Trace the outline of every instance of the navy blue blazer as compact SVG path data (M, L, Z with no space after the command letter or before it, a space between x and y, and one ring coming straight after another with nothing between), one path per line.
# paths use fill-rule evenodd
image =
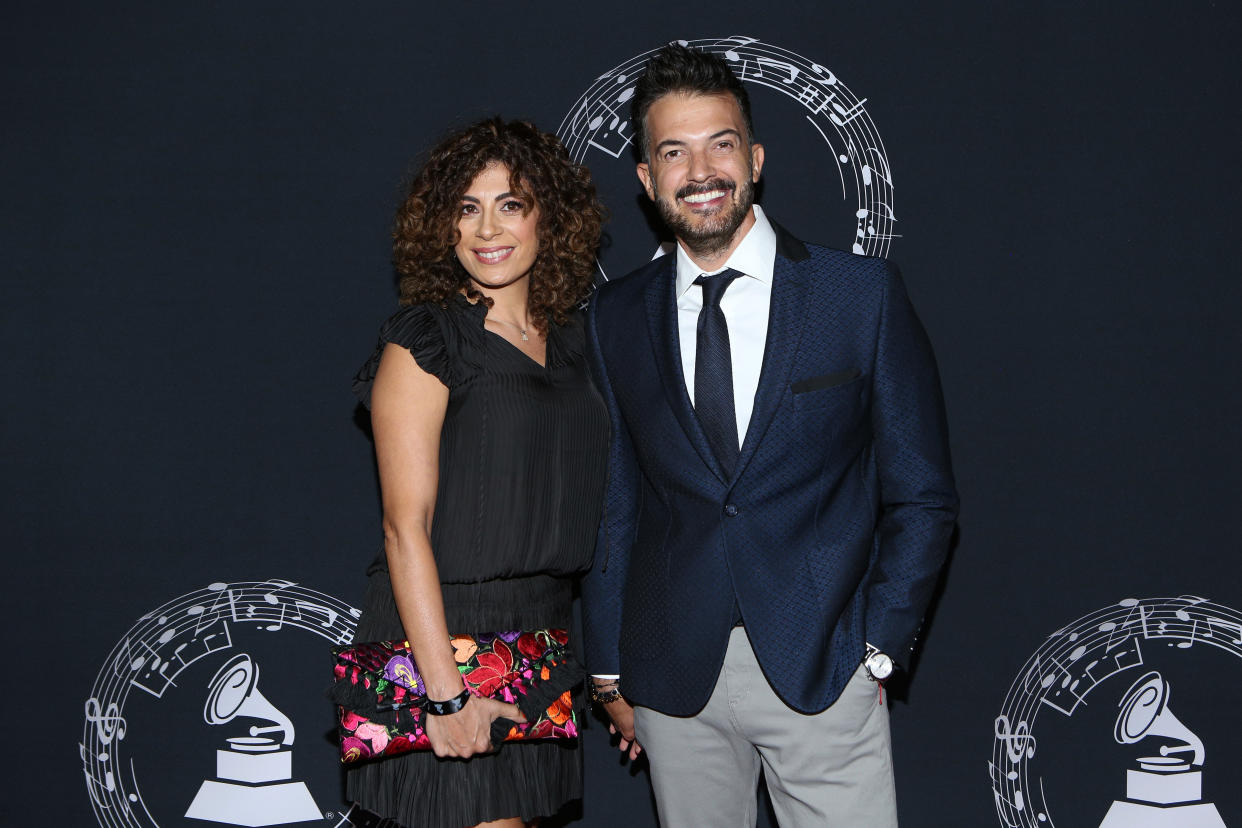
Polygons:
M758 661L775 692L798 712L819 712L834 702L861 661L868 641L903 663L910 653L948 547L957 512L942 396L932 350L895 267L887 261L802 243L779 228L767 338L753 414L732 476L722 474L687 396L681 365L674 291L676 256L665 256L597 290L588 317L589 360L612 421L608 485L593 567L582 583L587 664L593 673L618 673L627 699L671 715L692 715L706 703L717 679L735 617L735 600Z

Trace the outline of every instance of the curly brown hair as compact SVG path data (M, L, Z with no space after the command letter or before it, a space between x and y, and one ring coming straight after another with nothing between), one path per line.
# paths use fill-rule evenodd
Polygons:
M446 302L453 294L463 292L469 298L491 305L491 300L479 293L453 251L459 240L460 199L480 172L494 163L507 167L513 192L525 200L527 210L538 207L538 252L531 272L528 304L533 325L546 335L549 318L560 326L566 323L568 312L586 297L592 284L593 268L604 212L587 168L573 162L556 135L542 132L529 122L490 118L443 139L430 153L427 161L414 178L409 193L397 211L394 229L394 265L400 277L400 303Z

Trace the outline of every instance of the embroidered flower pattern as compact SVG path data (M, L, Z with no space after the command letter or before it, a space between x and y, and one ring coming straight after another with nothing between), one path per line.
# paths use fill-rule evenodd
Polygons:
M474 656L478 666L464 674L465 681L481 696L493 696L500 688L508 686L521 679L520 673L513 670L513 657L509 647L500 639L495 641L492 652L479 652Z
M423 712L416 704L425 692L407 642L381 642L372 644L355 644L336 649L333 693L338 699L342 763L348 763L431 748L424 729ZM468 689L477 696L490 696L511 704L554 675L558 667L565 664L567 635L563 629L452 637L451 642L459 671ZM578 736L577 717L571 689L564 691L535 722L514 724L505 739L574 738Z

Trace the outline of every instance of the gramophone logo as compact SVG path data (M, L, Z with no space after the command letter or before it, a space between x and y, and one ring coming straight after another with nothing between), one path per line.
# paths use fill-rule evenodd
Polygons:
M1202 802L1202 771L1205 755L1204 743L1174 715L1169 705L1172 688L1157 672L1153 671L1140 678L1126 693L1121 702L1114 733L1117 743L1129 745L1149 741L1160 741L1157 754L1137 758L1139 768L1127 770L1127 797L1125 801L1114 801L1100 828L1134 828L1138 826L1164 826L1182 828L1226 828L1214 804Z
M212 680L204 712L204 720L211 725L229 725L239 716L271 721L270 727L250 726L246 735L227 737L228 748L216 751L217 780L205 780L185 815L192 818L246 826L272 825L320 819L320 813L304 781L292 782L292 745L294 741L294 728L291 720L272 705L257 689L259 670L248 654L240 654L224 665ZM268 735L273 732L281 734L279 741Z
M1053 633L1021 669L995 722L993 757L988 766L998 818L1007 828L1053 828L1057 823L1105 828L1227 828L1218 806L1220 795L1231 800L1236 788L1238 757L1236 728L1213 729L1233 708L1239 677L1239 660L1219 658L1226 653L1242 659L1242 615L1233 609L1194 595L1175 598L1127 599L1086 616ZM1208 751L1212 743L1234 745L1234 749Z
M327 644L351 641L359 612L329 596L285 580L216 584L184 595L141 617L109 654L85 704L86 721L80 751L87 790L100 825L150 828L177 823L261 826L308 823L348 824L338 811L341 793L335 746L327 739L299 739L293 720L302 716L303 729L319 736L332 730L332 711L320 692L328 680ZM313 635L272 635L290 631Z

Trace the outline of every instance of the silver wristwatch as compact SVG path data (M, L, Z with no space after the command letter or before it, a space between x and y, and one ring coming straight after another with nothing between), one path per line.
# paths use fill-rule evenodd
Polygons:
M871 645L867 643L865 656L863 664L871 680L882 682L886 680L892 675L894 668L894 662L890 656Z

